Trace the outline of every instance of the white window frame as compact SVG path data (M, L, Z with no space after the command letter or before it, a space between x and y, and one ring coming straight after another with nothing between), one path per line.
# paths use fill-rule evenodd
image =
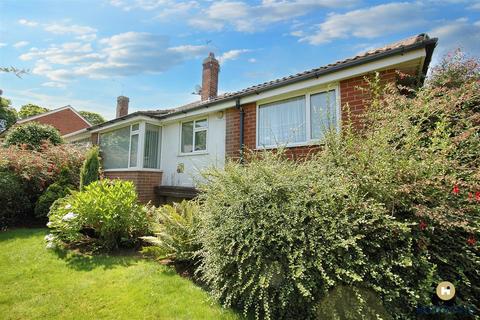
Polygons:
M205 117L200 117L198 118L181 121L179 131L180 129L179 142L179 155L184 156L190 155L207 154L208 152L208 139L209 133L208 135L209 127L209 121L208 117L203 116ZM183 123L193 122L192 143L192 151L190 152L182 152L182 135ZM201 150L195 151L195 133L201 131L206 131L206 141L205 150ZM205 120L207 124L205 128L196 128L195 124L196 124L197 121L203 121L201 120Z
M306 93L296 95L294 94L288 97L283 97L276 100L270 101L263 103L256 103L256 149L276 149L281 146L287 147L295 147L322 144L321 140L313 139L311 135L311 96L314 95L330 91L335 90L336 107L336 111L337 121L336 128L337 132L340 132L341 126L341 117L340 94L340 89L338 85L326 87L318 90L313 90ZM305 116L306 123L305 127L306 133L306 141L276 145L259 145L259 109L265 105L283 101L297 97L302 97L303 95L305 98Z
M121 168L103 169L107 172L124 171L149 171L162 172L162 142L163 126L158 123L150 121L136 121L124 126L115 127L105 131L99 133L98 138L99 146L101 139L101 135L128 127L130 128L130 133L128 153L128 162L126 168ZM144 160L146 128L147 123L157 126L159 129L160 139L158 148L159 156L159 169L149 168L144 168ZM130 166L132 136L138 133L137 160L136 166ZM133 126L137 125L137 123L139 127L137 130L133 130Z

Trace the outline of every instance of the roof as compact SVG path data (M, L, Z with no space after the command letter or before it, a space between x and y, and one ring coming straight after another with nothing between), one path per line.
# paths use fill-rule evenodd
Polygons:
M317 78L323 75L370 62L391 56L404 53L422 48L426 48L426 56L422 72L426 74L433 52L438 40L437 38L430 38L427 34L422 33L382 47L359 54L351 58L340 60L330 64L312 69L245 88L235 92L226 93L210 99L201 101L197 101L174 108L163 110L139 111L120 118L114 119L102 124L89 128L90 130L135 116L142 115L160 119L166 118L174 115L184 113L230 100L236 99L253 94L257 94L261 92L293 83L313 78Z

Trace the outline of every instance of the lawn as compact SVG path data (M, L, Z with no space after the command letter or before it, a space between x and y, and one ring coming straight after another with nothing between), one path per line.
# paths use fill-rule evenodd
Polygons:
M71 254L61 254L45 249L44 237L48 231L44 229L18 229L0 233L0 319L240 319L233 311L224 309L209 300L208 294L188 280L181 277L169 268L154 262L145 260L133 254L113 255L103 255L88 257Z

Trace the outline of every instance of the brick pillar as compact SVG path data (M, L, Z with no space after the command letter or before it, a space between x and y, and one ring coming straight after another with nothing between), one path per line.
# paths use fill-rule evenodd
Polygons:
M119 96L117 99L116 118L117 118L128 115L129 103L129 98L124 96Z
M203 62L202 84L201 95L201 101L216 97L218 93L218 76L220 69L219 63L212 52L211 52L207 58Z

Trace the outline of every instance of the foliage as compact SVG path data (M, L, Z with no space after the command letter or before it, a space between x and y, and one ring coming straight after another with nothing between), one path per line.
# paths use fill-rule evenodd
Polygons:
M27 104L22 106L21 106L20 110L18 113L19 118L22 119L44 113L49 111L49 109L47 108L32 104Z
M17 126L9 130L5 139L5 146L18 145L24 145L31 149L37 149L41 148L43 142L47 141L54 145L62 144L63 140L59 132L57 129L50 125L42 124L35 122L30 122Z
M39 197L45 190L48 186L58 180L62 167L68 170L70 183L76 187L79 185L79 171L82 163L85 157L86 148L78 145L64 144L54 146L45 142L39 150L31 150L16 146L11 146L7 148L0 148L0 171L8 171L16 175L22 182L24 189L27 193L31 203L35 204Z
M79 111L80 115L82 115L93 127L93 125L97 125L106 121L106 120L103 116L98 113L87 111Z
M0 170L0 230L6 227L21 221L21 220L25 215L28 209L29 205L28 199L23 189L21 181L13 174L9 172Z
M137 196L134 184L128 181L114 180L106 180L98 181L92 183L79 192L74 192L70 195L56 201L53 205L49 214L49 221L48 225L51 229L52 235L51 242L56 244L84 248L93 250L100 249L112 250L125 245L135 243L138 237L146 235L149 231L149 210L137 203Z
M16 110L12 107L11 106L11 101L8 99L0 97L0 132L5 131L3 130L7 129L15 123L17 119L17 114Z
M84 162L80 171L80 189L82 190L91 183L100 179L100 168L99 149L96 145L89 150L87 154Z
M58 199L62 198L68 195L75 187L72 183L72 174L68 168L63 168L57 180L47 188L37 201L35 205L35 209L34 213L37 218L46 218L50 209L51 205Z
M142 239L158 248L155 252L158 259L169 259L178 262L194 262L197 253L200 248L199 242L196 236L199 224L199 207L197 203L193 201L187 201L185 200L180 203L175 203L172 205L165 205L157 209L158 219L158 225L154 231L156 236L141 237Z
M458 49L447 54L438 65L434 67L428 82L431 87L453 87L458 88L464 84L472 81L476 81L480 80L480 63L478 58L467 56L462 50Z
M86 255L73 251L45 250L45 229L21 229L17 228L4 232L0 232L0 284L1 292L0 315L1 320L27 319L44 320L75 319L173 319L204 320L208 319L223 320L242 319L233 312L209 301L208 294L190 281L178 275L171 269L155 262L144 259L133 251L124 251L113 254Z
M340 170L329 170L317 160L298 163L286 159L280 154L266 153L260 156L253 155L247 165L228 163L224 171L213 169L206 173L207 182L200 197L203 202L200 238L203 244L202 265L203 278L212 289L214 296L227 306L235 306L243 309L245 314L254 313L256 318L275 319L298 317L303 318L315 317L316 304L325 293L339 285L358 286L368 288L384 299L394 310L396 305L413 305L427 301L429 290L415 291L411 288L423 288L430 286L432 266L424 259L414 260L414 244L409 224L395 220L381 203L367 198L359 191L359 187Z
M367 125L361 135L355 134L347 118L341 135L327 134L321 152L303 162L295 163L284 159L282 153L253 155L245 167L235 163L226 164L225 172L213 169L205 173L207 182L203 187L200 238L202 242L202 272L214 295L225 305L237 306L259 318L313 317L330 305L324 301L342 287L366 290L377 296L392 318L409 319L418 305L432 305L431 297L439 280L450 280L456 287L456 304L479 307L480 283L478 234L480 229L480 112L480 84L475 65L467 61L444 60L443 65L434 69L428 85L405 96L394 85L381 89L378 75L371 83L373 95L368 111L362 120ZM360 309L369 306L355 303Z

